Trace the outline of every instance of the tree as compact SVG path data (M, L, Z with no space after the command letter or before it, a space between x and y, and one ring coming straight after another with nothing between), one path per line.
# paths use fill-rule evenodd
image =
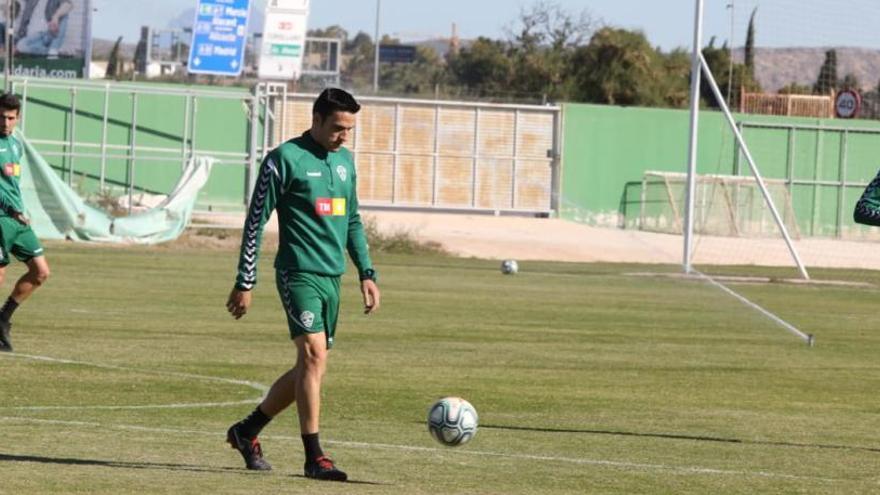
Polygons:
M856 75L851 73L847 73L844 77L839 86L841 90L850 90L859 91L861 90L861 86Z
M119 36L110 53L105 74L105 79L113 79L117 77L120 71L121 60L120 59L120 47L123 37Z
M554 99L567 97L570 85L568 79L570 60L575 48L588 39L597 23L588 11L584 10L577 14L567 11L555 2L542 0L535 3L530 7L521 9L519 17L514 24L506 28L510 46L510 53L514 66L512 86L519 94L540 95Z
M572 95L576 100L610 104L660 106L667 103L665 92L669 91L667 84L668 71L663 56L649 44L643 32L606 27L601 29L594 34L587 46L578 48L573 55L571 68L574 72L575 87ZM680 76L680 84L685 79Z
M720 48L714 47L715 37L713 36L710 40L708 45L702 49L702 54L710 71L716 80L720 90L726 101L731 90L730 84L731 78L731 53L726 43ZM701 98L708 106L717 108L721 106L716 99L706 78L702 78L700 92Z
M381 87L385 90L407 94L429 94L442 83L446 74L441 60L438 54L434 49L422 46L417 46L415 59L412 63L404 64L392 64L381 73Z
M375 46L371 37L367 34L363 32L359 32L351 42L346 42L343 50L345 63L343 64L341 77L346 84L356 86L372 86L374 63L374 54Z
M731 64L731 51L726 43L720 48L714 48L714 36L710 41L708 46L703 49L703 55L711 72L715 78L723 97L730 102L730 107L737 107L739 102L741 88L749 92L759 92L761 89L751 70L744 64ZM716 99L707 81L703 78L701 82L701 98L707 106L715 108L721 107Z
M448 70L453 82L465 88L467 92L476 96L490 96L510 92L511 88L510 83L513 70L513 64L508 54L505 43L487 38L480 37L468 47L461 50L458 55L452 56L448 61Z
M807 85L803 85L796 82L792 82L787 85L783 87L778 90L778 94L797 95L808 95L812 94L812 88Z
M687 106L690 98L689 90L690 84L691 54L683 49L677 49L667 54L658 53L662 60L662 77L656 81L660 95L661 95L666 106L677 108L683 108Z
M837 90L837 85L838 81L837 74L837 59L836 50L833 49L826 51L825 60L821 66L817 80L813 87L813 93L825 95L830 94Z
M744 63L745 67L750 73L754 74L755 68L754 62L755 26L754 22L757 10L757 5L751 13L747 31L746 40L744 50Z
M307 31L307 37L324 38L329 38L342 40L344 43L348 38L348 31L338 25L332 25L323 29L311 29Z

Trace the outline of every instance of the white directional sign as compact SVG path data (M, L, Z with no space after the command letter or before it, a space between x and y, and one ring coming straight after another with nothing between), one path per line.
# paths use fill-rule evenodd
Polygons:
M192 73L238 76L242 69L249 12L249 0L198 0L193 28L193 35L187 70Z
M301 73L304 52L307 27L308 8L309 0L270 0L267 4L261 52L258 73L260 79L297 79Z

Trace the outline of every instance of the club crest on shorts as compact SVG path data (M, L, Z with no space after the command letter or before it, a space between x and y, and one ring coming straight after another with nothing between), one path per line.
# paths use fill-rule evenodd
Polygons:
M300 316L300 322L307 328L311 328L314 321L314 314L309 311L303 311Z
M347 171L345 167L341 165L339 165L336 169L337 173L342 181L346 181L347 175Z

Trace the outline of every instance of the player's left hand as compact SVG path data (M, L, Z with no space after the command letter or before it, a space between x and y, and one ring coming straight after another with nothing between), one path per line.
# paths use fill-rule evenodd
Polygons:
M361 282L361 290L364 301L364 314L371 314L379 309L381 296L378 286L373 280L367 279L362 281Z
M251 303L252 296L250 291L244 291L233 288L228 298L226 305L227 309L232 316L237 320L246 314Z

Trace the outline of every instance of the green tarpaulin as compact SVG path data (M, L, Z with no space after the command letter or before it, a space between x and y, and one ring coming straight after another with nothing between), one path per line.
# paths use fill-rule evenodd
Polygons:
M89 205L67 184L56 173L24 137L16 130L16 135L23 144L22 171L20 185L27 215L31 220L33 229L41 239L57 239L150 244L173 240L180 235L189 222L199 191L209 177L213 159L208 157L196 157L185 166L177 183L165 200L149 210L122 217L115 218L102 209Z

